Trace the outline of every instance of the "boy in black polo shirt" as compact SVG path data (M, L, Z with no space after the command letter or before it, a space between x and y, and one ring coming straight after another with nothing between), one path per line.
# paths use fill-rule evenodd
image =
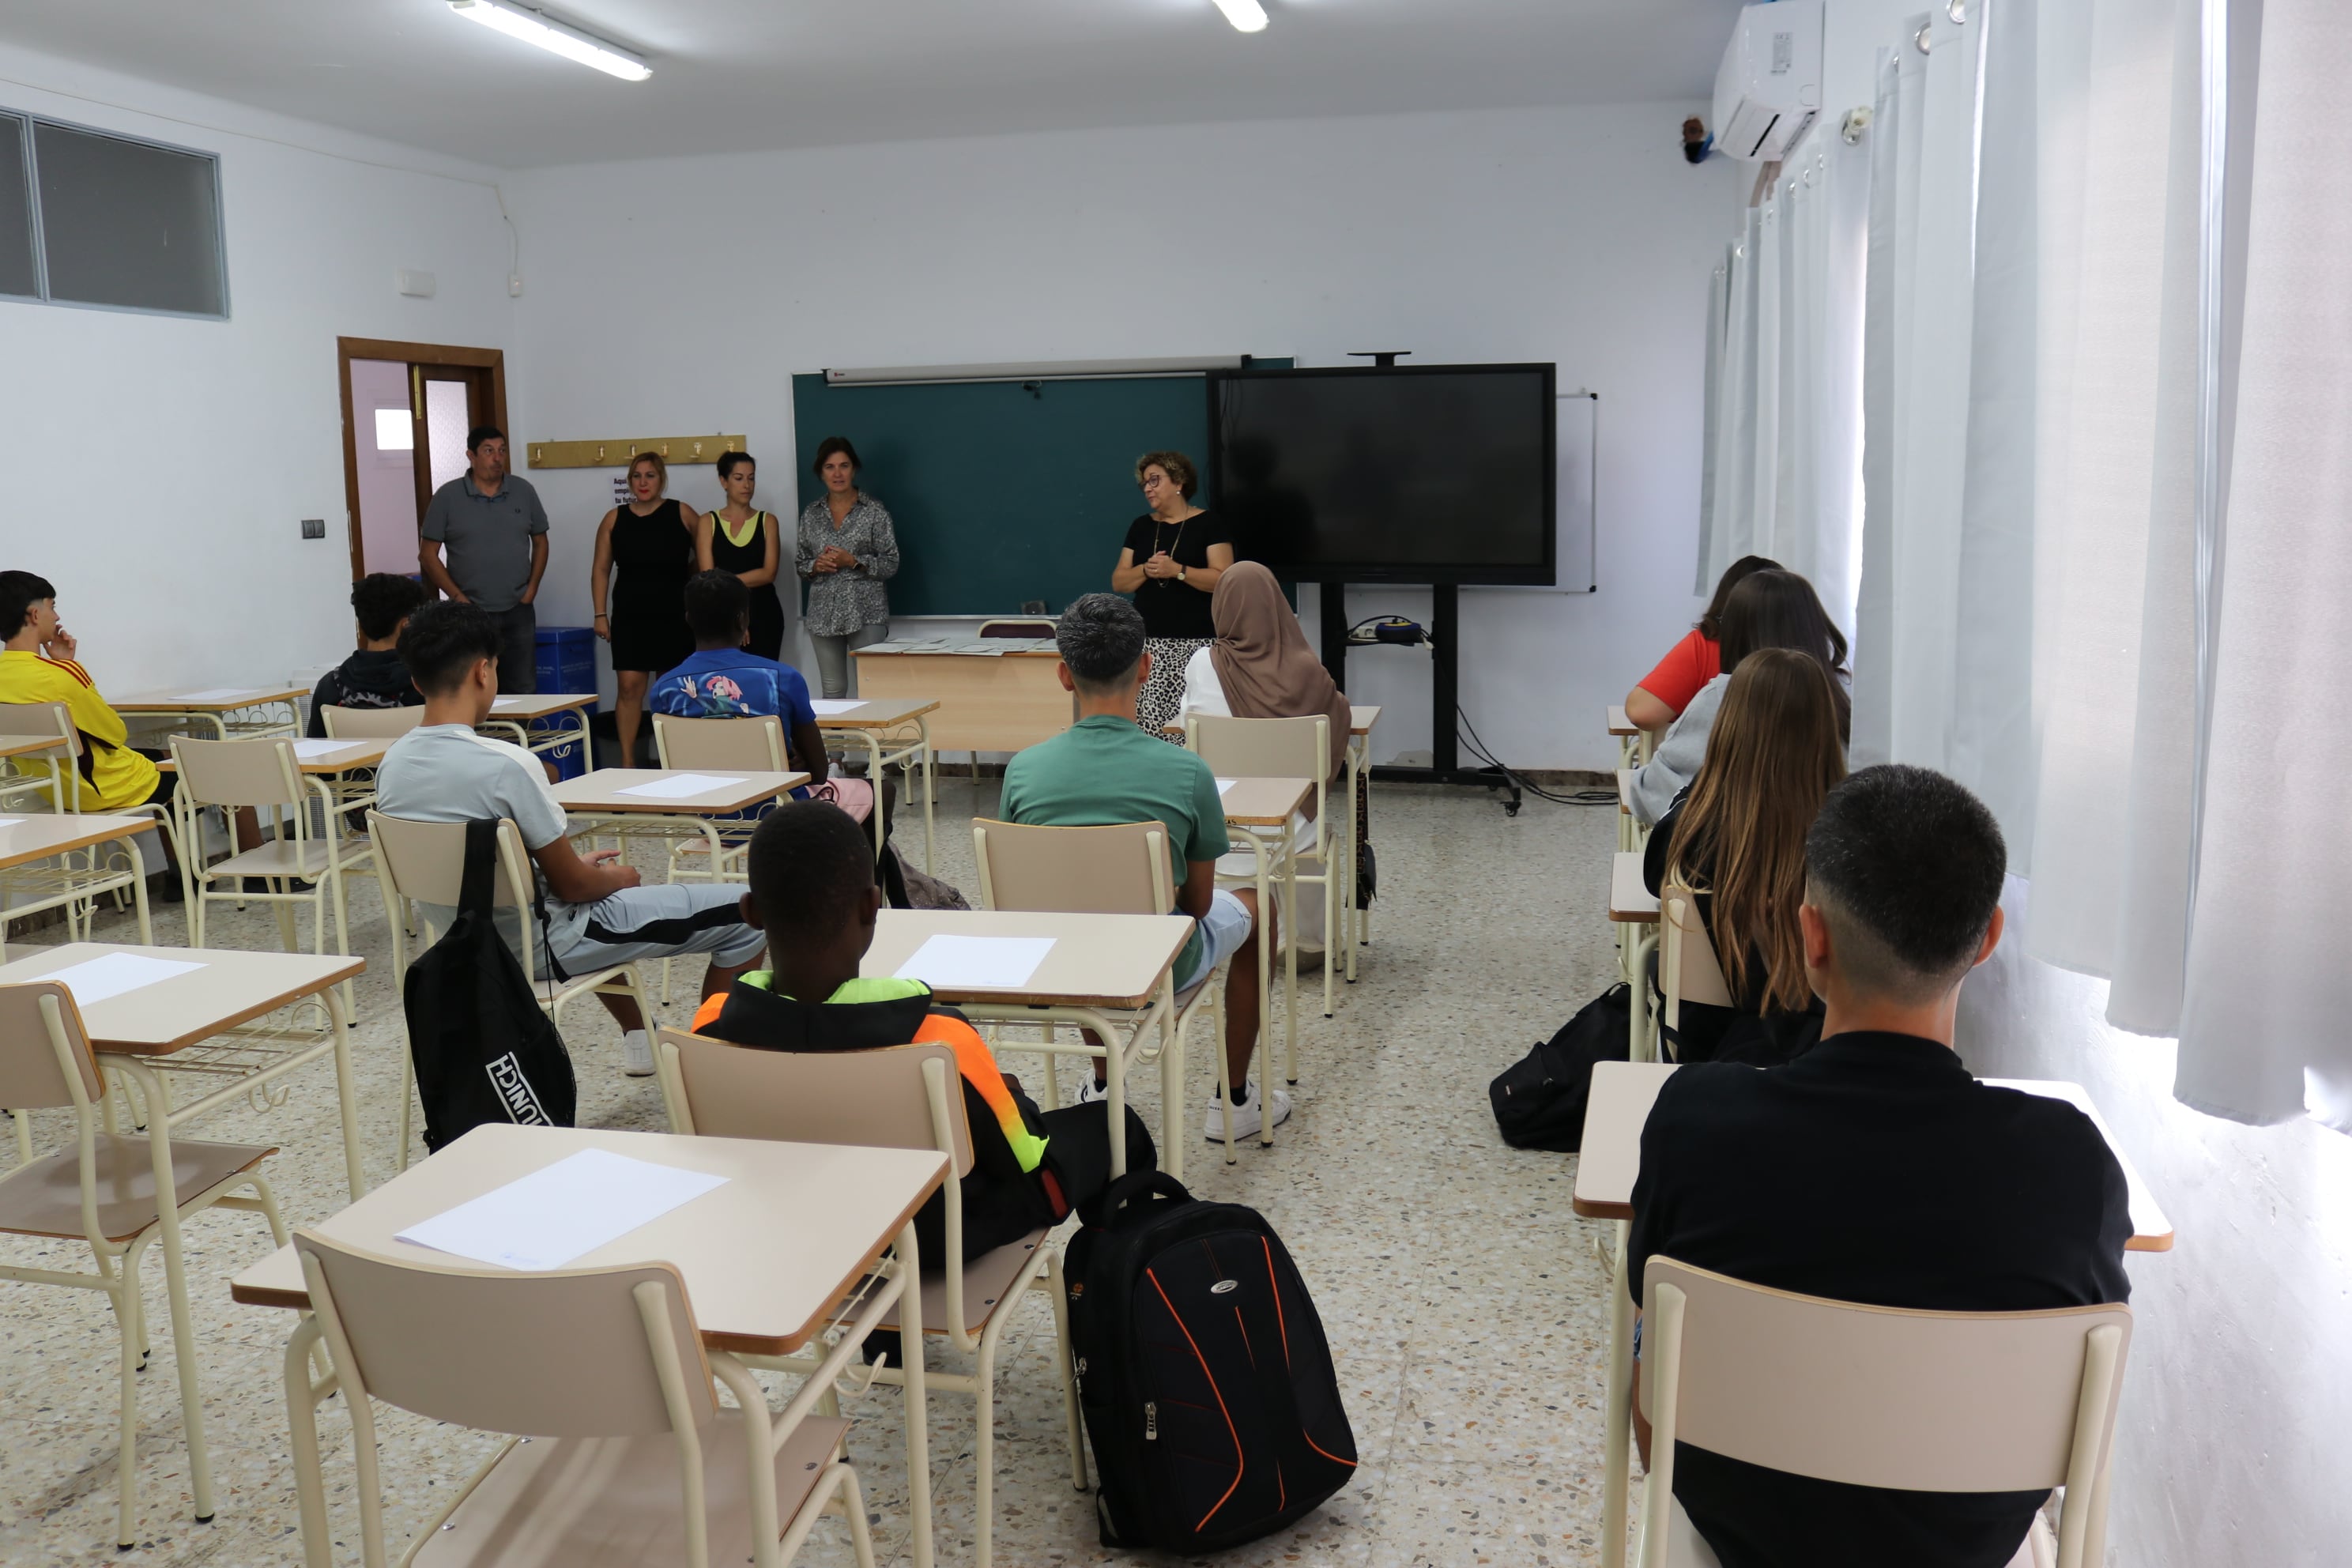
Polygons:
M1666 1080L1644 1129L1624 1285L1638 1301L1647 1259L1661 1255L1766 1287L1877 1306L1948 1310L2021 1310L2119 1302L2129 1295L2121 1253L2131 1230L2123 1171L2095 1125L2072 1105L1974 1081L1952 1047L1959 984L1999 942L2005 846L1990 811L1962 786L1929 770L1887 764L1857 772L1830 792L1807 838L1807 898L1800 911L1809 979L1827 1007L1820 1044L1790 1064L1765 1072L1732 1064L1685 1065ZM1924 1493L1855 1487L1785 1474L1678 1444L1674 1494L1725 1568L1901 1563L1906 1568L2005 1568L2023 1540L2044 1493Z
M389 574L370 574L353 585L351 600L357 622L359 649L320 680L314 691L307 728L309 737L325 737L323 710L330 706L383 709L422 705L425 699L414 686L397 650L398 638L410 616L426 602L426 591L415 579Z

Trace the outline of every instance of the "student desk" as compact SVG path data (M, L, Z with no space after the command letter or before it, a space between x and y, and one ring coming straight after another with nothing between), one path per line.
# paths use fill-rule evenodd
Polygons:
M1259 984L1259 1041L1270 1060L1272 933L1265 915L1269 909L1269 857L1281 868L1284 877L1282 905L1285 931L1295 930L1297 848L1291 818L1315 789L1315 780L1296 778L1218 779L1227 826L1235 829L1253 854L1258 916L1255 923ZM1285 1078L1296 1085L1297 942L1286 942L1286 996ZM1261 1143L1272 1143L1272 1120L1262 1118Z
M10 802L30 796L43 796L39 809L49 809L48 802L62 785L62 765L67 760L60 739L0 735L0 761L15 763L12 769L0 772L0 813L8 810ZM27 765L37 762L48 764L46 776Z
M854 650L859 695L866 699L919 700L936 702L939 710L928 724L928 743L938 750L1014 752L1066 731L1074 721L1073 698L1058 682L1058 651L1045 639L971 639L991 646L987 653L958 653L946 648L887 643Z
M934 935L982 937L1050 937L1055 944L1025 983L1017 986L933 985L934 994L979 1021L1043 1026L1050 1032L1044 1047L1013 1042L1007 1047L1055 1054L1050 1026L1066 1023L1094 1031L1104 1045L1107 1091L1112 1127L1122 1127L1126 1100L1124 1049L1153 1028L1172 1028L1176 1009L1171 968L1194 929L1186 916L884 909L859 972L868 977L896 975ZM1171 1041L1161 1049L1162 1124L1160 1148L1171 1174L1181 1177L1183 1140L1183 1054L1181 1041ZM1114 1176L1127 1173L1124 1138L1113 1136L1110 1148ZM1130 1014L1124 1027L1106 1015Z
M802 1349L840 1315L845 1300L895 1244L898 1262L878 1288L898 1297L907 1342L920 1344L920 1291L902 1289L919 1268L911 1217L947 1176L947 1159L934 1151L871 1148L490 1123L478 1128L311 1229L332 1241L398 1260L475 1269L484 1265L395 1239L397 1232L584 1149L599 1149L655 1163L724 1175L726 1183L566 1266L582 1268L662 1260L679 1269L705 1345L751 1357L779 1356ZM906 1367L905 1411L915 1562L929 1568L931 1548L925 1387L920 1357L909 1357ZM289 1245L234 1277L229 1295L242 1304L302 1310L310 1304L299 1263ZM289 1418L299 1432L314 1431L315 1407L336 1390L335 1378L311 1383L309 1359L320 1332L307 1311L295 1328L285 1356ZM315 1444L296 1442L298 1499L305 1561L318 1566L331 1562L322 1477L299 1460Z
M583 767L593 768L593 758L588 710L599 700L596 692L582 693L518 694L498 696L483 729L509 731L517 744L535 752L546 752L578 742ZM571 725L551 727L533 733L529 727L532 722L569 712L574 721Z
M1659 944L1660 900L1646 889L1643 854L1622 850L1612 857L1609 919L1615 927L1622 974L1631 989L1629 1060L1644 1061L1653 1056L1646 971L1649 955Z
M1601 1062L1593 1069L1572 1198L1573 1211L1580 1216L1613 1220L1615 1266L1610 1283L1610 1333L1605 1399L1604 1510L1601 1542L1603 1568L1618 1568L1622 1562L1631 1427L1633 1301L1624 1275L1633 1187L1639 1173L1640 1137L1651 1109L1674 1064L1649 1062ZM1984 1082L2066 1100L2088 1114L2126 1173L2134 1233L2125 1245L2127 1251L2168 1251L2175 1239L2169 1221L2079 1086L2065 1081L1995 1079Z
M702 836L709 847L711 872L718 874L723 851L720 819L781 798L810 778L804 772L737 772L730 770L603 768L552 785L553 797L572 817L571 834L611 833L614 837L643 837L665 838ZM719 779L722 784L688 797L663 797L627 794L633 787L689 773Z
M917 696L858 700L814 699L818 730L828 734L839 733L863 740L869 759L868 776L877 794L872 822L878 857L884 842L880 794L885 769L895 764L902 765L911 784L916 764L921 767L925 828L925 870L932 869L934 843L935 759L928 717L941 708L940 700Z
M142 941L152 943L152 931L140 856L132 842L136 835L157 826L152 816L84 816L68 813L0 816L0 896L10 900L0 911L0 962L5 962L5 921L54 908L73 905L116 889L129 887L134 899ZM111 842L122 845L128 864L121 870L100 869L93 854L87 867L77 867L69 861L54 868L21 869ZM31 896L19 903L15 896L27 891ZM68 935L74 927L69 914Z
M310 688L283 684L256 688L227 688L169 690L144 694L111 702L118 713L155 717L170 721L167 729L201 734L200 725L210 725L213 739L258 738L272 735L296 736L300 732L300 701L310 694Z

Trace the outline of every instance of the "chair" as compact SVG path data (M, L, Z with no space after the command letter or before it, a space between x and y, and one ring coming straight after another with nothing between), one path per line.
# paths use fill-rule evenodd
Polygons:
M751 1563L775 1568L794 1557L818 1516L837 1504L845 1513L860 1568L874 1564L860 1486L842 1450L848 1422L808 1413L822 1391L812 1387L778 1414L743 1363L723 1351L705 1350L680 1274L664 1262L530 1273L429 1265L355 1252L307 1230L294 1238L311 1310L352 1421L363 1563L380 1568L385 1557L373 1400L446 1423L517 1436L465 1481L404 1562L419 1565L514 1563ZM291 1401L296 1463L310 1510L321 1468L314 1415L299 1397ZM713 1377L736 1396L735 1407L718 1403Z
M2116 1404L2134 1319L2125 1304L2027 1311L1969 1313L1889 1309L1835 1301L1759 1287L1656 1256L1645 1268L1643 1402L1654 1429L1637 1561L1641 1568L1714 1564L1715 1559L1672 1497L1676 1440L1748 1463L1846 1484L1927 1491L2023 1491L2066 1488L2053 1560L2059 1568L2102 1564ZM2051 1562L2030 1535L2011 1568L2030 1568Z
M21 1139L27 1109L70 1108L75 1121L75 1143L0 1176L0 1233L86 1242L93 1253L96 1273L0 1264L0 1279L100 1291L109 1298L121 1336L117 1541L126 1551L137 1543L138 1373L148 1358L140 1268L149 1245L162 1239L195 1520L208 1521L214 1510L190 1306L180 1251L179 1225L215 1205L258 1210L280 1246L287 1235L269 1188L257 1168L274 1148L171 1139L173 1189L166 1225L150 1137L116 1136L97 1124L107 1088L68 988L52 981L0 986L0 1100L15 1109ZM249 1199L228 1195L250 1188Z
M713 719L697 719L650 713L659 767L781 773L791 771L789 747L781 718L772 715ZM711 865L711 843L707 837L669 841L667 879L673 882L691 880L730 881L749 880L743 860L759 818L756 811L740 820L715 823L720 847L717 865ZM671 960L664 959L661 971L661 998L666 1006L671 999Z
M1174 889L1165 827L1157 822L1081 827L1044 826L977 818L973 832L982 907L993 910L1164 915L1175 909ZM1161 1000L1141 1016L1078 1009L1035 1009L1045 1037L1042 1046L1011 1041L1007 1048L1041 1051L1047 1056L1048 1106L1059 1103L1054 1058L1060 1053L1106 1058L1111 1126L1123 1129L1126 1074L1133 1064L1156 1053L1160 1058L1162 1101L1161 1154L1171 1175L1182 1174L1184 1057L1189 1026L1204 1005L1210 1014L1221 1088L1231 1101L1223 1048L1223 989L1210 974L1179 995L1171 973ZM1106 1045L1061 1045L1058 1022L1095 1029ZM1148 1044L1146 1025L1158 1018L1159 1044ZM1127 1046L1114 1047L1119 1023L1129 1026ZM1226 1159L1234 1160L1229 1117ZM1124 1147L1123 1136L1113 1135L1115 1157Z
M47 751L22 754L7 759L0 777L0 809L17 808L23 802L37 801L51 811L74 810L68 800L79 796L79 782L73 768L80 754L79 737L65 702L0 703L0 737L9 742L55 739L59 744ZM74 775L74 789L68 792L66 780Z
M0 812L26 808L77 814L94 806L79 768L84 747L65 702L0 704L0 739L56 739L55 748L9 759L0 778ZM100 871L100 848L60 856L53 868L23 868L0 875L7 889L8 915L0 918L0 931L6 920L64 904L68 941L88 940L90 897L110 889L89 887L93 880L110 882L118 910L122 906L122 885L112 873ZM171 806L143 803L114 809L107 815L150 817L176 858L178 842ZM123 858L121 871L133 875L144 874L133 858Z
M467 824L434 823L390 816L371 808L368 820L390 910L404 900L418 905L419 947L429 948L438 937L423 913L425 907L453 910L459 904L464 871ZM500 819L492 896L493 909L517 910L519 958L526 975L539 979L532 902L521 890L537 888L519 832L511 819ZM558 1022L565 1005L585 994L628 995L635 1000L644 1019L653 1019L635 964L625 963L543 984L537 993L541 1007ZM404 1170L408 1162L415 1098L414 1053L407 1046L404 1009L402 1106L397 1168ZM390 919L394 990L402 989L408 963L406 934L399 919Z
M319 709L328 737L338 740L395 739L422 725L425 710L422 705L386 708L328 705Z
M1659 983L1663 999L1659 1014L1662 1040L1670 1045L1679 1037L1681 1006L1686 1003L1724 1007L1736 1005L1710 936L1699 914L1695 895L1686 886L1667 884L1661 898ZM1678 1049L1668 1052L1678 1060Z
M216 862L199 865L197 855L182 856L183 874L188 884L188 923L191 947L206 945L209 907L215 903L268 902L277 909L283 947L294 952L297 935L293 905L308 901L313 912L313 951L323 955L327 909L331 897L338 953L348 954L348 902L343 874L369 860L372 847L345 836L342 815L352 804L338 802L323 781L306 778L298 768L291 741L282 737L206 742L175 734L169 744L182 780L174 802L180 814L182 844L202 845L197 815L205 806L218 806L233 819L237 808L268 809L276 824L276 838ZM323 836L311 837L309 807L314 798L322 805ZM245 878L264 878L268 890L257 893L242 890ZM346 1006L352 1006L352 989L346 982ZM294 889L295 882L309 882L308 892ZM215 891L214 883L228 881L226 891Z
M1086 1472L1059 1249L1050 1244L1046 1226L963 1264L961 1181L975 1161L956 1058L947 1046L922 1044L848 1052L799 1053L751 1049L674 1030L663 1030L658 1052L672 1131L685 1134L938 1151L950 1160L950 1178L944 1184L946 1258L930 1260L920 1281L922 1328L978 1360L972 1374L926 1371L925 1385L969 1394L976 1400L976 1540L980 1568L991 1563L993 1484L992 1395L995 1359L1014 1306L1031 1289L1046 1295L1053 1306L1074 1485L1084 1490ZM755 1365L813 1373L815 1361L803 1357L745 1358ZM903 1384L904 1370L881 1367L871 1380ZM899 1320L894 1309L881 1326L894 1329Z

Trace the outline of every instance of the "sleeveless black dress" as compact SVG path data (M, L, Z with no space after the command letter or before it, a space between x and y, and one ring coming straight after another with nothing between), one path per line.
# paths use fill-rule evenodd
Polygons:
M662 673L682 663L693 652L693 641L683 616L683 587L694 569L693 540L681 521L678 501L666 499L650 513L640 517L625 504L617 510L610 542L614 568L610 601L611 655L614 669Z
M726 521L714 513L711 517L714 567L741 575L766 566L765 530L774 525L772 515L757 511L750 521L751 531L747 543L738 545L730 539ZM783 612L773 582L750 588L750 633L745 647L752 654L772 660L780 659L784 630Z

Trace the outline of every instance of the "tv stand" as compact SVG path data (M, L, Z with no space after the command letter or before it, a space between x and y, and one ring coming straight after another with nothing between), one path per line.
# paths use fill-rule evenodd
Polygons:
M1433 702L1433 766L1375 765L1368 771L1374 781L1471 785L1507 792L1502 803L1507 816L1517 816L1522 803L1520 787L1505 770L1491 766L1465 768L1459 765L1458 726L1459 588L1452 584L1432 585ZM1324 583L1319 585L1322 661L1337 684L1345 690L1349 623L1343 583Z

